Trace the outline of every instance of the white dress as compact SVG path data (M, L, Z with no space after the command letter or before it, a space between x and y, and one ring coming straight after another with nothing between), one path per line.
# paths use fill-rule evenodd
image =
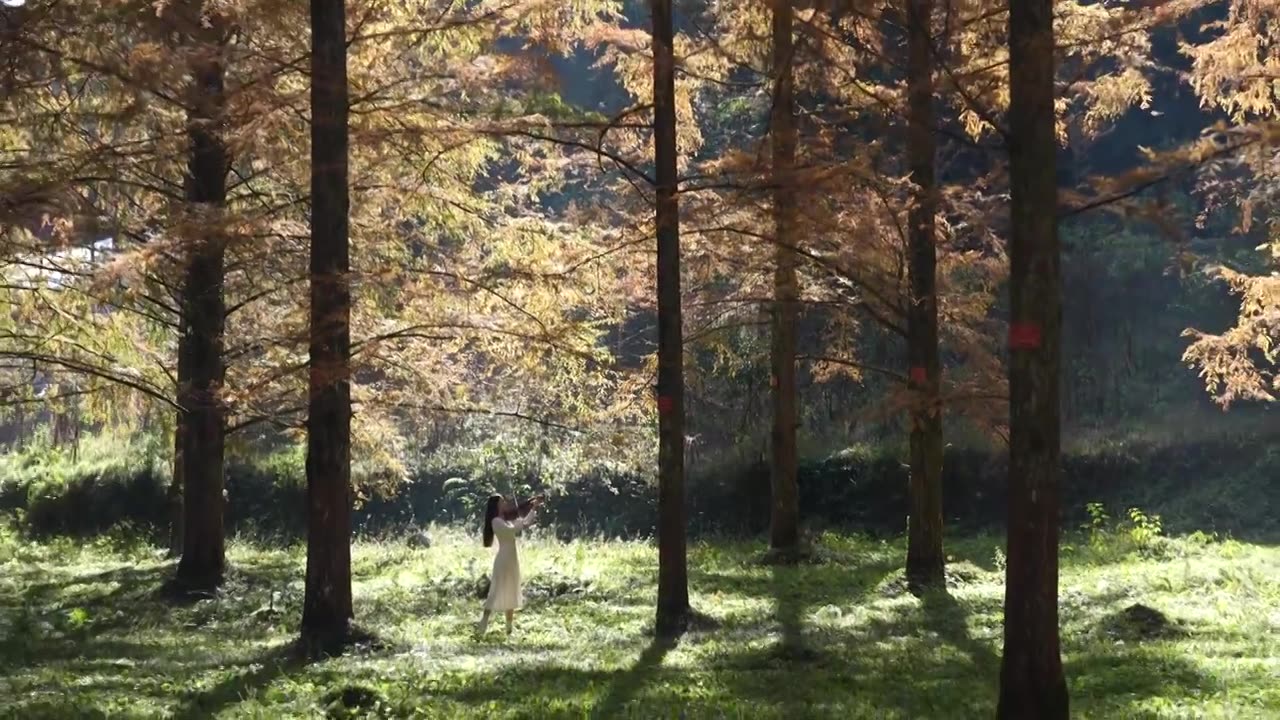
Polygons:
M521 574L516 539L524 529L532 524L535 512L531 511L525 516L509 522L501 517L495 517L492 522L493 531L498 543L498 550L494 562L489 592L483 608L487 611L507 611L520 609L523 603Z

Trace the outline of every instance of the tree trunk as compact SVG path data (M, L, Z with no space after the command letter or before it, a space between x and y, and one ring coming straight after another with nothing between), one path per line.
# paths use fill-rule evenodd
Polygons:
M943 458L943 433L940 400L940 374L936 274L936 232L937 192L935 170L933 53L931 28L934 0L908 0L908 154L911 176L918 189L909 217L909 276L911 295L907 316L909 379L913 396L910 437L910 510L906 572L909 587L915 592L945 586L941 473Z
M675 110L672 0L651 0L654 61L654 130L656 181L658 360L657 404L659 413L659 482L658 525L659 567L656 631L659 636L675 636L684 630L689 610L686 546L686 514L684 492L684 409L682 325L677 169L676 122Z
M794 117L794 58L792 0L774 0L772 25L774 89L770 128L773 161L775 242L774 304L772 309L771 348L773 411L771 470L772 501L771 506L770 545L773 550L793 550L799 545L798 468L797 439L798 414L796 384L796 332L798 288L796 274L796 183L794 172L797 141Z
M1060 441L1059 393L1061 314L1060 248L1056 228L1057 193L1055 169L1054 46L1052 0L1022 0L1010 4L1009 28L1011 105L1009 142L1011 198L1010 281L1010 446L1007 559L1004 634L998 718L1058 720L1068 718L1068 696L1060 654L1057 599L1058 565Z
M229 168L228 151L220 135L225 108L224 75L220 42L198 45L192 65L193 84L187 131L191 149L186 180L186 199L192 207L192 220L202 229L197 236L189 238L182 307L189 381L180 388L180 405L186 409L186 426L183 433L182 470L184 519L183 550L175 579L184 591L212 592L222 582L225 560L223 476L225 416L220 395L224 375L223 340L225 309L223 290L225 237L221 224L226 201L226 178Z
M308 544L302 632L304 639L325 644L345 640L353 616L350 559L350 314L348 212L348 91L344 0L311 0L312 51L312 236L310 258L310 356L307 473Z
M171 480L167 494L170 520L168 553L170 558L181 558L184 541L184 516L185 510L183 500L183 459L186 421L184 412L178 410L174 432L174 457Z
M171 481L168 492L170 519L169 550L170 557L180 557L183 549L184 527L183 481L184 473L183 459L186 441L185 434L187 419L185 410L179 410L176 414L174 429L174 456ZM183 388L190 383L190 371L186 356L189 351L188 347L186 322L179 318L176 379L178 399L185 397Z

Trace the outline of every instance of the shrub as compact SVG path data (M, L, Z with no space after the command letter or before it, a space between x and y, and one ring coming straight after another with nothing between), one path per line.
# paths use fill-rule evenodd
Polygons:
M1149 509L1138 517L1126 515L1133 542L1154 547L1163 532L1185 533L1195 530L1264 538L1279 536L1276 515L1270 511L1279 490L1280 452L1266 444L1221 441L1165 446L1110 445L1063 457L1062 503L1067 527L1084 522L1086 532L1111 532L1107 510ZM7 510L27 534L95 536L123 523L157 535L167 524L167 467L146 461L147 455L128 445L109 455L106 443L74 460L45 451L14 454L0 460L0 510ZM799 481L802 519L813 531L828 528L854 529L874 535L899 535L906 527L908 473L898 454L878 448L858 447L801 466ZM355 507L353 522L357 534L395 534L431 523L461 523L478 529L481 503L492 491L528 494L541 487L534 476L454 469L435 464L414 474L392 494L374 494ZM656 518L656 491L651 478L614 469L598 469L560 482L540 517L561 537L585 534L625 537L651 536ZM284 540L302 537L305 531L305 459L301 447L274 452L253 463L234 458L227 467L227 521L230 532ZM767 529L769 518L769 472L764 462L704 466L687 479L687 503L691 534L755 534ZM1001 453L949 447L944 464L944 508L949 528L973 532L1004 526L1007 461Z

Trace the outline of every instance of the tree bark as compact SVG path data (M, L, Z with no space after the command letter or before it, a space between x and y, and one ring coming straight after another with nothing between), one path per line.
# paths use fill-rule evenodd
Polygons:
M312 238L310 256L310 352L308 442L306 463L308 536L302 638L325 645L346 639L353 616L350 559L350 315L348 211L348 90L344 0L311 0L312 51L312 151Z
M796 384L796 333L798 288L796 273L796 206L797 190L794 172L797 141L794 117L794 70L793 13L791 0L774 0L772 25L774 88L770 128L773 161L775 242L774 302L772 307L771 348L773 415L771 470L772 501L771 506L770 545L773 550L795 550L799 544L798 469L797 431L798 415Z
M224 376L223 339L225 308L223 288L225 241L221 215L226 203L226 179L229 168L228 150L220 135L225 111L224 72L221 40L198 43L193 51L191 100L187 130L191 148L186 181L186 198L192 209L192 222L201 229L188 243L182 305L188 381L179 388L180 405L186 410L182 457L183 505L183 549L176 576L178 586L188 592L211 592L221 584L225 567L224 501L223 490L225 416L220 391ZM216 28L208 28L210 37L218 32Z
M179 410L176 414L174 429L174 457L171 482L168 492L170 515L169 553L171 557L181 557L184 539L184 516L183 489L185 440L187 419L185 410ZM177 397L183 398L183 388L190 383L190 371L186 356L189 351L188 347L186 323L180 317L179 321L176 376L177 384Z
M943 432L940 402L940 362L938 342L938 319L936 273L936 232L937 194L933 124L934 67L931 28L934 0L909 0L907 12L908 44L908 155L911 177L918 190L910 212L908 238L908 270L911 295L907 316L909 379L913 396L910 437L910 508L906 572L909 588L916 592L945 586L941 473L943 458Z
M684 493L684 409L682 324L677 160L672 7L672 0L651 0L654 65L654 130L656 181L658 360L657 402L659 419L659 483L658 524L659 568L656 631L659 636L671 637L683 631L689 612L686 543L686 513Z
M1059 394L1061 314L1060 249L1055 218L1057 205L1052 0L1019 0L1009 5L1010 84L1009 137L1011 198L1010 285L1010 448L1007 555L1004 637L998 717L1007 720L1019 719L1056 720L1068 718L1068 696L1060 653L1057 598L1058 568L1060 437Z

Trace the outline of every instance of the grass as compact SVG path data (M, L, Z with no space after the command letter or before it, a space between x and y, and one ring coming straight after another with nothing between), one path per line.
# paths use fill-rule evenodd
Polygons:
M505 718L991 718L998 674L1002 589L1000 541L990 538L953 539L950 592L919 600L903 592L898 545L830 534L817 539L819 563L792 567L761 565L762 545L729 541L694 545L690 557L692 601L716 623L671 645L651 641L656 554L647 543L529 539L522 548L528 604L510 641L497 625L483 641L471 639L478 610L475 581L488 570L489 555L473 537L437 529L435 547L420 550L398 542L359 542L353 550L358 621L385 640L381 649L305 664L289 652L300 614L303 562L301 550L232 545L230 581L220 598L175 606L156 593L173 568L153 550L124 540L33 545L0 535L0 718L500 717ZM1174 540L1102 533L1064 546L1061 597L1064 650L1075 718L1280 718L1280 550L1199 536ZM1138 602L1171 618L1169 633L1125 633L1123 611Z

